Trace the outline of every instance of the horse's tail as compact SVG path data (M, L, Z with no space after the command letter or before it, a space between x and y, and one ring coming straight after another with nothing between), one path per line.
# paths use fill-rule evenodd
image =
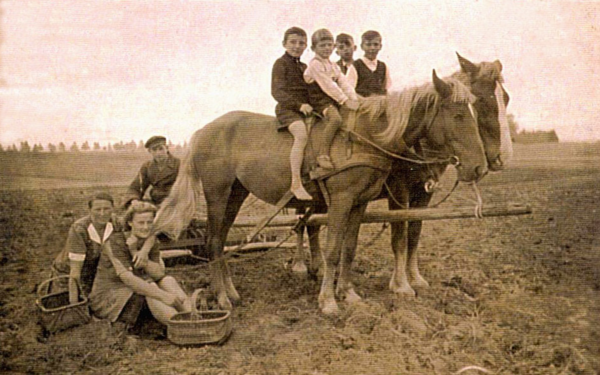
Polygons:
M195 156L199 150L197 136L197 132L192 138L181 164L177 178L168 196L162 203L154 222L154 233L164 233L172 238L177 238L183 230L185 230L195 215L198 203L201 197L201 185L199 169L194 160L198 160Z

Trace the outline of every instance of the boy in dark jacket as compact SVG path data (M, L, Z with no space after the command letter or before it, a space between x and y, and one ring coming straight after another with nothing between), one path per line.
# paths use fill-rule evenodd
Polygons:
M125 200L126 207L134 200L142 200L148 189L152 188L150 191L150 197L153 204L160 205L164 199L168 196L178 174L180 164L180 160L170 154L165 137L161 136L153 136L145 143L145 147L152 156L152 159L143 164L138 173L130 185L127 192Z
M292 27L284 33L283 45L285 52L283 56L276 60L272 70L271 94L278 103L275 110L276 116L279 121L278 130L289 130L293 136L294 140L290 156L291 171L292 175L291 190L296 198L302 200L308 200L312 199L309 193L304 189L301 179L301 168L304 155L304 151L308 138L308 132L304 120L314 110L308 103L308 87L303 78L303 74L307 66L299 60L307 46L307 34L302 28Z

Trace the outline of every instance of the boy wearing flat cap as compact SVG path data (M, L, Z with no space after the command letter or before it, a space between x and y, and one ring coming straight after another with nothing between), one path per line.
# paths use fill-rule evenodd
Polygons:
M134 200L142 200L149 187L152 187L149 194L153 204L158 205L167 197L176 179L180 164L180 160L169 153L165 137L161 136L152 136L145 144L153 159L143 164L138 174L130 185L126 195L125 206L127 206Z

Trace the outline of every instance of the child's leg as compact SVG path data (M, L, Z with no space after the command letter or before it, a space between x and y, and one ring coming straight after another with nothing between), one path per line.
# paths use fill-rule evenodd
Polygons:
M324 110L325 123L325 127L323 133L323 141L320 154L317 160L320 166L324 168L334 169L334 166L330 158L330 151L331 145L336 134L342 123L342 119L337 108L334 106L330 106Z
M164 325L167 325L169 319L177 313L176 309L172 307L167 305L161 301L149 297L145 297L149 308L152 314L158 321Z
M174 307L166 304L160 300L148 297L146 299L149 308L153 316L160 322L166 325L172 316L179 312L190 312L192 308L190 299L183 290L176 280L170 276L166 276L157 283L158 287L164 291L175 297L177 302Z
M162 289L178 297L180 300L185 301L183 304L183 312L187 312L191 311L192 306L191 305L192 302L176 280L176 279L171 276L166 276L158 282L158 286Z
M303 187L301 179L301 169L304 156L304 150L308 140L308 133L305 125L303 121L295 121L287 127L293 136L294 140L290 155L290 160L292 177L291 190L295 197L301 200L311 200L312 198L310 194Z

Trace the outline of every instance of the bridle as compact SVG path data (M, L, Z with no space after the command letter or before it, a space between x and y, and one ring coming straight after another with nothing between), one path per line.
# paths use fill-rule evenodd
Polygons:
M421 142L417 141L413 147L415 151L410 151L412 158L392 153L384 149L378 145L357 133L350 132L362 141L379 150L387 155L397 159L426 166L429 177L423 187L426 193L431 194L434 192L438 179L438 175L432 171L431 164L450 164L456 166L460 165L460 161L458 157L454 155L446 159L434 159L426 160ZM434 204L428 206L434 208L438 206L448 199L458 186L459 182L457 178L451 190L440 200ZM400 207L408 208L398 201L386 181L384 185L391 200ZM427 125L425 131L429 130L444 104L440 103L435 109L434 113ZM475 110L470 104L469 107L472 117L477 121ZM442 120L445 126L446 121L443 116Z
M410 156L406 156L389 151L369 139L354 131L346 129L345 131L349 134L353 136L358 140L372 147L391 158L421 165L436 164L450 164L456 166L460 165L460 160L455 154L445 159L431 159L427 160L423 155L407 150L404 152L410 154ZM426 132L432 127L433 123L438 115L443 104L441 103L435 107L435 111L425 128ZM445 118L442 118L442 120L445 126Z

